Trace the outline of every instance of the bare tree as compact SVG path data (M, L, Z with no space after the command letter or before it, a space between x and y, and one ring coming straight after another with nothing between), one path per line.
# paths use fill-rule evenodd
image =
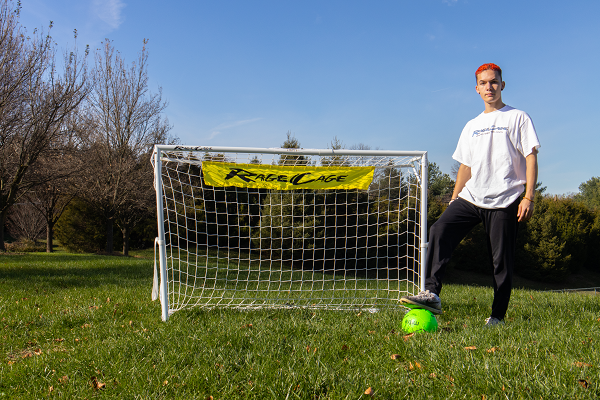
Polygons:
M132 229L145 219L154 214L153 209L156 203L154 192L148 189L149 185L140 185L139 195L134 199L130 199L122 204L122 206L117 210L116 217L117 224L121 230L123 238L123 245L122 254L128 257L130 246L130 236ZM148 170L143 176L143 178L152 178L152 171Z
M64 210L75 196L74 186L72 181L77 178L77 174L82 170L81 166L82 160L76 148L65 146L59 154L46 154L40 158L32 172L40 183L30 190L24 197L29 203L39 214L45 223L46 233L46 252L52 252L54 240L54 228Z
M46 252L53 252L54 228L66 208L77 194L76 183L81 180L81 174L88 155L82 147L83 140L86 136L89 129L85 124L88 120L82 117L78 110L74 110L65 120L63 124L63 134L53 144L52 149L40 157L32 170L33 175L38 183L25 197L42 216L46 226Z
M9 233L10 231L11 236L20 240L24 239L29 240L34 242L39 239L44 229L44 221L41 214L37 210L30 202L24 202L13 205L7 219Z
M163 101L161 87L156 94L149 91L147 70L148 56L145 39L137 61L128 66L109 40L106 40L96 54L92 82L93 88L88 106L87 113L90 119L91 133L87 141L87 147L90 155L84 185L83 197L103 213L106 223L107 242L106 253L113 253L113 228L116 218L120 219L125 231L125 248L127 252L128 241L127 232L137 220L135 214L146 206L148 197L153 196L152 174L148 167L150 155L154 144L167 141L171 127L162 115L167 104Z
M66 118L76 109L87 94L87 87L85 61L87 54L80 57L76 51L66 54L60 73L56 64L55 47L50 36L35 32L32 38L28 38L19 22L19 4L15 10L10 9L11 0L2 0L0 4L0 229L5 225L4 224L10 207L16 202L32 187L40 183L30 171L41 155L52 150L53 145L64 132L61 128ZM4 250L4 229L0 230L0 250Z

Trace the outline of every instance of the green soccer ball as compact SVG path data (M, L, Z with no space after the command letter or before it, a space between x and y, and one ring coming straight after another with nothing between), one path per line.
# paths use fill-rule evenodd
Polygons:
M421 332L423 331L428 332L434 332L438 329L438 324L436 319L433 313L428 310L420 309L412 309L405 315L402 321L402 328L406 333Z

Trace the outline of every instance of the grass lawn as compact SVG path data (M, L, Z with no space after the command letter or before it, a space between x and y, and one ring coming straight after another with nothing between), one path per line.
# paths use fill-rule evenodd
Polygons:
M73 399L111 398L118 399L415 399L423 398L512 399L593 399L600 398L600 297L592 294L547 292L515 289L505 326L484 329L483 320L488 317L492 294L488 287L447 284L442 295L445 313L438 317L440 328L436 333L406 335L399 329L404 310L384 310L376 313L294 310L190 310L175 312L166 324L160 320L160 303L150 301L153 267L150 258L85 255L58 252L53 254L0 255L0 399L58 398Z

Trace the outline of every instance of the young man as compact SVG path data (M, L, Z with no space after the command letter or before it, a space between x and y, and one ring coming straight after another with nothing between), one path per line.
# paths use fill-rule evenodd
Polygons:
M439 297L442 287L442 281L446 267L455 248L473 227L482 221L488 240L488 247L494 270L494 297L490 317L485 320L486 325L495 325L503 322L508 306L511 293L518 222L530 220L534 209L534 194L537 178L537 150L540 146L534 126L528 114L503 104L501 93L505 86L500 68L494 64L484 64L476 70L476 90L484 102L484 112L468 122L462 132L453 158L461 163L450 205L431 229L426 263L425 290L414 296L404 296L400 302L407 307L427 309L435 313L441 313L441 301Z

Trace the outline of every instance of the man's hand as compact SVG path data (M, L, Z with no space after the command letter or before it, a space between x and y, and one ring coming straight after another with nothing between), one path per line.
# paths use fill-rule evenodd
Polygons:
M519 222L523 222L527 221L532 217L534 209L534 202L526 198L524 198L520 203L518 209L518 214L517 214Z

